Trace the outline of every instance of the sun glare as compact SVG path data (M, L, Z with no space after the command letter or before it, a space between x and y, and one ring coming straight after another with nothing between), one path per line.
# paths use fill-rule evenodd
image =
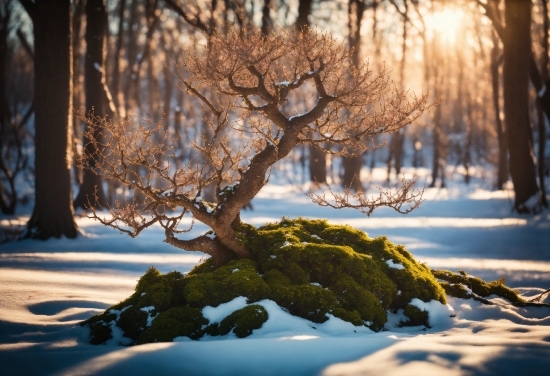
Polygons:
M438 36L442 42L454 44L456 41L464 16L464 12L458 8L446 8L426 15L425 22L427 30L430 37Z

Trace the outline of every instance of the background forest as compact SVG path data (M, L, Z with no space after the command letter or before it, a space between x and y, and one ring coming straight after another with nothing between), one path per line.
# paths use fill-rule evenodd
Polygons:
M549 24L548 1L448 0L309 0L292 1L258 0L221 1L135 0L106 1L100 0L50 1L4 0L0 6L0 192L0 207L3 214L14 214L18 205L32 201L36 192L35 208L26 235L31 237L76 236L73 208L82 208L98 186L97 203L105 205L126 189L78 167L79 156L96 152L83 136L86 125L82 118L92 112L95 116L121 120L132 116L162 123L165 130L180 139L172 158L178 163L193 157L185 145L192 140L212 137L204 119L209 115L198 102L179 88L174 69L183 54L203 51L200 46L214 30L225 33L233 27L243 33L260 28L264 35L308 27L327 32L353 50L355 60L367 59L374 71L388 70L397 84L416 93L430 93L431 102L437 103L416 122L397 132L372 140L373 145L387 144L356 157L334 157L314 147L300 147L287 162L292 182L339 186L361 192L369 183L369 169L386 165L388 185L401 177L403 166L431 168L426 185L444 187L449 174L460 174L467 185L473 175L490 183L497 190L513 184L515 196L514 208L520 212L537 212L547 204L544 190L549 161L545 150L550 102L547 87L549 59ZM304 98L295 98L287 105L299 107ZM206 202L213 190L203 189ZM16 235L4 230L4 240Z
M86 374L301 375L325 374L546 375L550 364L550 214L548 204L550 89L549 12L546 0L0 0L0 375ZM369 296L351 272L372 262L370 253L354 254L368 243L385 249L365 276L378 276L377 271L400 281ZM414 282L438 274L435 293L446 285L446 298L411 296L419 291L407 276L415 268L428 271ZM262 321L240 338L230 320L258 313ZM200 324L194 332L180 331L183 320ZM111 207L111 211L85 209L88 203ZM372 86L390 94L371 97ZM315 54L315 42L331 46Z

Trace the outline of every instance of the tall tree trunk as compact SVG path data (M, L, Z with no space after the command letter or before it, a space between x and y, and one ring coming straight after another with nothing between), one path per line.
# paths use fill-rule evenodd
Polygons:
M114 63L111 88L112 90L114 102L118 113L122 118L126 117L124 102L124 96L121 87L121 64L123 57L124 24L124 15L126 7L126 0L121 0L119 6L118 34L117 37L115 50Z
M87 0L86 7L86 34L85 38L87 46L85 61L85 81L86 111L98 117L104 117L106 113L104 97L106 43L107 21L107 14L104 0ZM108 202L103 190L102 178L93 172L94 164L94 160L89 158L90 168L84 170L83 179L79 192L74 202L74 208L80 207L84 208L89 202L93 205L99 205L106 208ZM85 136L83 140L84 152L85 155L91 156L97 154L97 150ZM100 129L96 129L94 136L95 140L100 137Z
M4 178L7 174L8 169L5 165L4 156L4 146L8 137L8 133L12 128L10 111L7 93L7 86L6 77L8 61L8 28L10 20L11 10L11 1L8 1L1 5L0 12L0 154L0 209L3 214L14 214L16 203L16 193L14 189L9 189L4 186Z
M141 54L137 56L135 61L131 67L131 73L129 82L127 84L128 88L126 96L126 100L130 100L129 95L133 95L132 96L138 109L141 108L140 83L141 73L141 67L144 61L148 59L152 49L152 39L158 22L158 18L156 12L158 5L158 0L147 0L145 3L145 16L147 28L143 50Z
M365 9L365 5L363 0L349 0L348 7L348 25L349 33L348 42L349 46L353 51L353 62L357 67L360 63L360 49L361 35L360 33L363 16ZM363 154L352 157L343 157L342 160L343 173L342 178L342 185L344 188L348 188L354 191L363 191L362 182L360 176L361 170L363 166Z
M78 0L74 2L73 25L73 98L73 108L80 110L84 108L85 104L84 101L82 72L81 55L81 47L83 43L81 36L82 23L85 6L84 0ZM73 115L73 154L76 158L81 157L82 150L77 146L81 146L82 136L81 122L79 118ZM78 185L82 184L83 175L83 171L78 165L78 163L74 163L73 168L76 182Z
M271 25L270 12L270 4L271 0L264 0L264 3L262 9L262 17L261 30L263 35L268 35L269 33L269 29Z
M42 239L64 236L68 238L76 238L78 231L74 219L71 199L72 131L72 25L71 0L37 0L33 5L35 55L35 205L33 213L27 225L27 236Z
M298 7L298 16L296 22L296 27L301 28L310 26L309 17L311 14L311 12L313 0L299 0Z
M327 160L325 152L312 145L309 145L309 163L310 181L317 184L326 184L327 180L326 164ZM310 26L309 17L311 14L313 0L299 0L298 7L298 16L295 23L296 28L299 30Z
M539 99L537 102L538 128L538 171L539 185L541 192L541 202L544 207L548 207L545 185L545 166L546 160L545 160L546 134L546 121L543 108L543 105ZM543 13L543 37L541 43L542 50L541 67L541 77L546 86L544 86L548 91L548 84L549 44L549 31L550 23L548 11L548 0L541 0Z
M510 162L510 172L514 186L515 198L514 209L520 212L530 212L537 211L540 206L536 172L533 154L529 112L529 71L531 56L531 37L530 33L531 19L531 2L527 0L505 0L505 16L503 73L504 107Z
M491 52L491 73L493 97L493 105L495 116L495 125L497 134L498 152L497 190L502 190L505 184L508 180L509 171L508 170L508 152L507 141L504 128L504 125L501 118L500 99L500 80L499 73L500 57L499 40L495 32L492 32L493 40L493 48Z

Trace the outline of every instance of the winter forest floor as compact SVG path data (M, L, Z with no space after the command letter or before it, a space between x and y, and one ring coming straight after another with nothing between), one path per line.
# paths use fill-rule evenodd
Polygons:
M0 245L0 375L54 375L121 374L141 375L182 373L192 375L338 375L347 374L398 375L546 375L550 366L550 308L537 307L517 308L496 297L490 299L495 305L484 305L476 301L450 298L447 307L432 308L431 328L396 328L394 324L398 318L391 316L384 331L375 333L331 320L319 325L289 315L268 301L262 302L270 316L264 326L245 339L238 339L232 334L200 340L122 347L114 343L95 347L87 343L87 329L76 326L79 322L128 297L133 291L137 280L152 264L163 273L174 270L186 272L199 262L204 254L182 251L162 242L163 234L159 226L133 239L83 217L76 220L84 234L76 240L20 241ZM295 186L287 184L284 174L275 172L272 181L253 202L253 210L242 213L242 220L257 226L286 217L326 218L332 223L347 224L365 231L372 237L386 235L390 240L404 245L418 260L438 269L462 270L490 281L505 276L508 285L526 296L534 296L550 287L550 210L534 216L521 216L511 212L512 191L490 191L490 184L477 179L466 187L456 173L446 189L426 188L423 206L405 217L388 209L380 209L369 218L350 210L336 210L317 207ZM11 222L25 222L30 212L29 208ZM223 311L246 302L234 301L217 309ZM206 232L205 226L196 225L190 235ZM374 170L373 180L381 180L385 172ZM8 225L8 218L2 217L2 226ZM424 177L429 171L419 170Z

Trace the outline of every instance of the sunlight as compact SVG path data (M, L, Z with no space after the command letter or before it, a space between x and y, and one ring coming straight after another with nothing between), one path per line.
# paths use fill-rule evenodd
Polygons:
M426 28L429 36L432 38L437 35L441 42L451 44L455 43L464 18L464 13L460 8L450 7L446 7L445 9L436 11L427 15L425 19Z

